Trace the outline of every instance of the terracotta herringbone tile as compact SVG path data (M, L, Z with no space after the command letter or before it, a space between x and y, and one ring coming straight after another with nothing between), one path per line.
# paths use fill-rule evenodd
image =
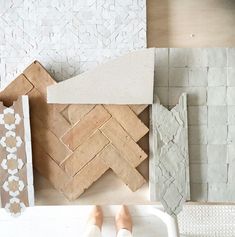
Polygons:
M10 105L19 95L28 94L30 101L30 108L32 135L33 153L34 167L45 177L51 182L56 189L64 193L65 196L72 200L77 198L110 168L115 172L132 191L134 191L141 187L145 181L141 174L137 171L136 167L148 157L137 143L148 131L148 129L137 116L148 106L142 105L73 105L67 105L47 104L46 99L46 86L56 83L42 66L38 62L34 62L15 80L3 91L0 94L0 98L6 105Z

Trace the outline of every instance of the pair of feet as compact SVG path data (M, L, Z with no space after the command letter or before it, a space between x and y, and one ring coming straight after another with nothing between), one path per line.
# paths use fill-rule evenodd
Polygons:
M121 206L120 210L117 213L115 217L115 220L117 232L121 229L125 229L130 231L131 233L132 231L132 219L128 209L126 206ZM102 208L99 206L95 206L91 212L88 222L93 225L95 225L99 227L101 231L102 228L103 222L103 215Z

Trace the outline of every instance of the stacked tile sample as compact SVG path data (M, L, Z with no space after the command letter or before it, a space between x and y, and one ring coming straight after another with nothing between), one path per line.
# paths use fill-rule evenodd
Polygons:
M188 98L188 112L189 134L189 152L191 191L191 200L196 201L235 201L235 195L234 177L235 171L235 131L234 127L235 123L235 52L235 48L229 48L177 49L174 48L170 49L156 49L155 81L157 94L160 98L161 103L170 108L176 104L181 94L186 91Z
M155 201L160 200L164 207L166 212L171 215L176 215L181 211L186 199L190 199L189 174L188 141L188 132L187 109L187 98L186 94L182 94L177 105L170 110L161 105L159 100L155 101L151 109L150 148L150 191L151 201Z
M146 0L131 1L123 0L106 1L100 0L86 0L66 1L62 0L44 1L36 1L32 0L16 1L1 0L0 9L0 51L1 57L0 74L3 79L2 86L4 86L23 71L27 65L36 59L43 63L43 64L57 80L67 79L93 68L99 64L111 58L115 58L131 50L146 47Z
M42 175L50 181L56 189L62 192L68 198L72 200L77 198L109 169L112 169L123 182L133 191L141 187L145 182L143 176L137 171L136 167L146 159L147 155L137 143L144 135L148 133L148 129L137 116L148 106L144 105L122 105L118 106L112 105L89 105L47 104L47 96L46 94L47 86L57 84L54 80L42 66L38 62L34 62L0 94L0 99L9 104L17 96L24 94L29 95L30 107L30 113L32 133L34 166L39 172Z
M14 216L19 215L24 210L26 206L34 206L34 193L33 182L32 161L31 140L29 116L29 104L27 96L22 96L9 107L5 107L1 101L0 106L0 130L1 134L0 145L0 151L1 155L0 160L0 194L2 206Z
M63 104L67 103L72 104L153 104L153 92L155 48L150 48L148 49L136 50L136 51L128 53L115 59L98 66L93 70L80 74L75 77L59 83L56 85L49 86L47 92L47 99L48 103L52 103Z

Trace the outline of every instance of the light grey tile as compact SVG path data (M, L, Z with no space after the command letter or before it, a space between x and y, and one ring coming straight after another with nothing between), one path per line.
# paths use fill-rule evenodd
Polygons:
M228 154L227 159L228 163L235 162L235 142L234 144L230 144L226 147L228 148L227 152Z
M189 82L189 77L188 68L171 68L169 74L169 85L172 86L177 86L181 87L188 86Z
M231 67L235 67L235 48L229 48L228 51L228 66Z
M210 145L210 143L207 147L207 151L208 163L211 164L226 164L227 162L227 145Z
M169 56L170 63L170 67L186 67L187 65L187 61L188 61L187 59L188 49L180 48L173 48L171 49L170 50L170 58Z
M223 125L218 125L216 126L212 126L208 127L207 132L208 130L208 135L207 140L208 138L208 144L226 144L227 142L227 126Z
M189 148L189 161L192 165L193 164L207 163L207 145L190 145Z
M227 104L230 105L235 105L235 87L228 87L227 90Z
M206 183L192 183L190 184L191 196L191 200L194 201L201 201L203 202L208 200L208 184Z
M227 85L229 86L233 86L234 88L235 84L235 63L233 68L228 68L227 75Z
M212 67L208 69L208 85L213 87L216 86L226 86L227 84L227 69L225 68L212 68Z
M168 86L168 68L164 67L166 68L157 68L155 71L155 85L157 86L161 86L159 87L164 86L162 87L166 86L164 87Z
M207 104L210 105L226 105L226 87L208 87L207 98Z
M187 93L188 101L188 105L191 106L202 105L206 105L207 93L207 91L205 87L190 87L192 88L186 87L170 87L169 90L169 104L171 105L175 105L177 102L181 94L185 92Z
M156 48L155 53L155 68L162 67L168 67L168 53L169 49L167 48Z
M207 55L206 52L207 52L206 49L202 48L190 48L187 53L188 55L188 66L191 67L207 67L208 65Z
M206 49L207 53L208 61L208 66L211 67L226 67L227 65L227 53L226 48L210 48Z
M190 164L190 182L193 183L207 183L207 179L208 165L206 164Z
M227 182L227 178L228 174L227 169L227 164L218 164L214 163L216 164L208 164L208 182L211 183L223 183Z
M227 106L228 114L228 124L231 125L235 125L235 106Z
M205 68L190 68L189 71L189 85L192 86L207 86L207 69Z
M199 125L201 126L189 126L189 144L192 145L207 144L207 126L203 125Z
M229 201L228 200L228 187L226 183L210 183L208 186L208 201L215 202Z
M208 106L208 126L221 125L226 125L227 123L227 106Z
M229 125L228 128L228 144L235 144L235 125Z
M156 96L160 99L160 103L165 106L168 106L169 102L168 101L169 91L168 87L156 87L155 90L156 92L154 96Z
M234 161L230 163L228 167L228 181L229 183L233 183L234 185L235 179L235 161Z
M207 125L207 106L188 106L188 124L191 125Z

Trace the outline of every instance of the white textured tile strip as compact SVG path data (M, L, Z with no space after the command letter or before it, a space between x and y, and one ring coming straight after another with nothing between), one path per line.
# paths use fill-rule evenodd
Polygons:
M24 210L26 206L34 206L34 200L33 176L32 161L31 142L30 133L29 110L28 96L23 96L16 100L11 107L5 107L1 101L0 106L0 130L1 132L0 149L1 158L0 156L0 189L1 205L14 216L18 216Z
M0 52L1 58L0 71L2 86L12 80L26 68L35 59L41 62L57 80L61 80L70 78L112 58L119 56L133 49L146 48L146 0L131 1L127 0L114 0L110 1L98 0L65 0L41 1L37 0L17 1L0 0Z
M157 101L152 105L151 118L150 147L150 193L152 201L160 200L168 214L173 215L177 215L182 209L182 207L187 198L190 198L189 177L188 145L188 134L187 111L187 94L182 94L177 105L170 110L161 105L159 101Z

